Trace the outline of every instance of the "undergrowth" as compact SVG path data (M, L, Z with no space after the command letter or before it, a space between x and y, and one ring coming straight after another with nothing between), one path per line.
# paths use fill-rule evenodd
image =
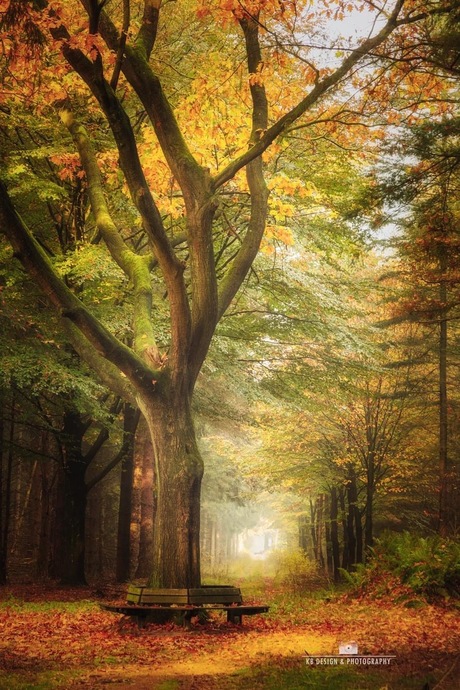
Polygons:
M460 544L452 540L442 539L436 536L430 537L418 537L405 532L399 535L389 534L376 541L371 553L371 557L366 564L358 564L353 572L341 571L344 578L352 588L352 594L356 592L374 597L388 596L394 600L416 603L417 599L430 601L460 597Z

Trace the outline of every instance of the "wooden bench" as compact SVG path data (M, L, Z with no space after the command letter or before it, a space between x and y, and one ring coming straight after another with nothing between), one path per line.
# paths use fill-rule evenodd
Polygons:
M208 605L201 606L197 605L193 606L189 605L180 606L126 605L116 605L102 604L101 607L106 610L133 617L137 620L139 627L143 627L148 620L152 622L160 623L171 619L177 614L181 614L183 619L183 624L185 628L190 629L191 625L191 619L202 612L213 611L225 611L227 614L227 621L236 624L242 625L244 615L254 615L268 612L270 607L263 605L244 605L226 606L218 605L214 606Z
M182 617L184 627L190 629L192 618L203 612L212 611L225 611L227 615L227 621L236 624L242 625L244 615L254 615L269 612L269 607L265 605L244 605L240 589L229 586L203 586L199 588L179 589L156 589L129 585L127 596L127 603L119 605L101 604L102 609L136 618L139 627L143 627L148 620L159 623L169 621L178 614Z

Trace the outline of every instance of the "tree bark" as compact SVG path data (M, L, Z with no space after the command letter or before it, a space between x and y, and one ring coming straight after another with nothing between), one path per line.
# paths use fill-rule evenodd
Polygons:
M338 500L336 487L333 487L330 492L330 533L331 541L332 563L332 569L334 581L337 582L339 579L340 555L340 549L338 533Z
M0 447L0 548L0 584L6 584L8 579L8 549L11 514L11 496L12 466L13 462L11 441L13 440L15 415L15 403L13 398L11 405L11 418L8 436L10 443L6 455L6 463L3 462L3 448L7 445L3 443L5 430L4 418L2 413L1 422L1 436L2 444Z
M438 529L441 536L447 536L449 532L449 496L448 473L449 469L448 446L448 404L447 381L447 357L448 335L448 326L446 310L447 306L447 282L446 278L447 264L447 250L444 243L439 243L439 263L440 277L439 296L441 307L441 314L439 320L439 478L439 502Z
M154 452L157 499L153 539L154 562L153 572L149 581L149 586L174 588L199 587L201 583L200 564L200 499L203 462L197 446L189 398L164 385L163 395L159 396L144 396L139 399L139 406L147 422L151 435Z
M317 499L317 527L316 525L317 537L316 539L317 543L317 560L320 567L323 568L325 567L325 562L323 550L323 541L324 519L324 494L320 494Z
M137 411L127 403L124 407L124 428L123 430L125 451L121 463L120 490L120 496L118 518L117 552L116 571L116 576L117 582L123 582L128 581L130 574L130 543L132 499L134 466L134 437L138 419Z
M144 419L142 417L136 437L135 462L138 466L139 478L137 490L139 494L138 521L138 552L136 574L136 578L148 578L153 570L153 544L156 497L154 474L154 467L153 450L149 432Z
M78 413L67 412L64 417L63 432L61 438L63 445L63 493L62 536L61 552L62 556L59 560L58 573L61 581L67 584L86 584L85 569L85 531L87 490L85 480L87 465L82 455L82 439L85 428Z
M347 487L348 508L347 523L348 551L348 567L352 567L354 564L362 562L363 558L363 535L361 513L358 504L358 498L355 469L350 468L348 476Z
M308 552L308 538L307 519L305 515L300 515L298 519L299 541L299 547L306 555Z
M366 494L365 517L365 529L364 542L366 550L373 546L373 509L375 485L375 461L374 452L369 452L367 460Z
M49 487L46 473L42 467L41 482L41 491L39 533L39 538L37 558L37 575L38 579L46 579L50 571L50 527L49 494Z
M316 528L317 510L317 502L313 503L312 497L309 498L310 514L310 531L312 542L312 546L313 556L316 562L318 560L318 555L317 532Z
M349 563L349 554L348 531L348 522L346 506L345 493L345 489L342 487L340 487L338 494L340 505L343 538L342 561L342 568L347 570Z

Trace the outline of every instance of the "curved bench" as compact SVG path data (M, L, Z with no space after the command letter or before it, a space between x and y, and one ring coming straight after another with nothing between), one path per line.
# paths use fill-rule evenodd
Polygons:
M214 605L173 605L169 606L165 605L161 606L149 605L119 605L101 604L102 609L136 618L139 627L143 627L148 620L152 622L160 623L171 619L176 614L182 614L184 627L189 629L191 625L191 619L202 612L213 611L225 611L227 614L227 621L236 624L242 625L244 615L254 615L269 612L269 606L263 605L231 605L227 606L218 604Z
M223 611L227 612L227 621L232 623L241 625L245 615L254 615L269 612L269 607L265 605L244 605L240 589L230 586L221 586L205 585L199 588L167 589L159 589L133 585L128 586L127 604L101 604L102 609L136 618L139 626L143 626L147 620L159 623L168 621L177 614L181 614L184 626L189 629L193 617L210 610Z

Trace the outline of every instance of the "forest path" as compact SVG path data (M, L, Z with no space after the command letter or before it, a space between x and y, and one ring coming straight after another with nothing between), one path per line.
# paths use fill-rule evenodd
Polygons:
M192 631L182 635L189 635L190 654L183 653L181 658L160 664L153 658L151 666L126 664L116 669L106 668L79 682L74 688L83 687L94 690L110 687L111 690L150 690L154 689L207 690L241 687L245 682L245 675L250 684L248 688L255 685L248 675L252 669L275 665L281 668L295 666L306 671L304 658L307 650L310 655L335 653L338 643L335 635L319 635L310 629L298 629L294 632L280 631L247 631L243 628L238 636L231 639L218 631L213 631L212 638L209 642L211 649L201 650L198 654L194 653L194 635L203 635Z

